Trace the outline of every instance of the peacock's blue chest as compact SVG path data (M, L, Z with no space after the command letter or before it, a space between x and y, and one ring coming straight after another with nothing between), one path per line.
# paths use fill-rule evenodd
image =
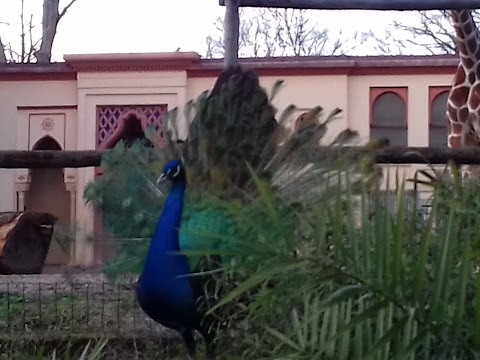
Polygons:
M187 259L184 255L173 254L179 251L178 231L181 219L183 207L183 199L185 188L185 183L178 183L173 185L155 230L142 273L138 281L137 292L138 301L147 314L159 322L166 321L168 322L170 318L180 322L184 317L188 322L188 313L193 313L195 308L195 300L189 279L190 269Z

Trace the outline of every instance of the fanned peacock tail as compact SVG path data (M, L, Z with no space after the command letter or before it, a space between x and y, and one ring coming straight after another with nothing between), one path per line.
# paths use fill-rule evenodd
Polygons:
M248 253L249 247L262 241L262 232L279 232L279 239L299 229L294 213L300 210L307 211L310 205L325 200L327 184L338 180L338 167L347 164L345 158L333 158L320 152L318 145L339 146L356 143L359 134L349 129L340 132L333 140L326 144L328 125L343 113L338 107L325 116L322 106L317 106L299 116L295 131L289 129L293 114L297 111L296 105L289 105L278 115L272 101L283 85L283 81L276 81L269 95L260 85L257 75L252 71L236 67L224 71L218 78L212 90L203 92L195 101L188 102L182 112L177 108L170 110L167 117L166 144L162 143L152 129L146 132L146 138L157 147L153 149L144 147L142 142L133 143L127 151L124 143L120 142L101 162L105 174L90 184L85 191L85 198L97 209L102 211L105 228L118 240L117 255L106 266L107 274L114 277L128 273L140 274L167 191L156 186L156 179L167 160L181 159L185 167L188 183L179 235L180 248L184 251L216 251L222 254L223 263L229 264L234 258L227 256L233 248ZM343 185L376 184L381 175L368 154L353 164L349 161L350 177ZM265 203L261 198L269 193L278 209L286 213L282 225L267 222ZM215 283L203 306L209 307L220 295L235 285L234 280ZM192 254L189 258L191 270L203 267L204 256Z
M118 257L111 261L111 274L122 273L121 268L128 264L131 269L135 263L141 270L142 260L135 255L138 261L125 261L122 249L146 249L162 207L165 192L154 185L164 163L172 159L182 159L186 170L188 183L182 226L180 230L180 242L186 248L193 248L207 240L189 234L192 228L203 227L213 233L223 232L230 228L230 220L225 211L225 205L232 201L239 201L247 204L258 195L258 187L252 179L252 170L263 183L286 201L307 205L322 199L322 189L328 179L337 175L331 170L343 160L333 159L319 152L318 145L324 138L330 123L336 120L342 112L338 107L325 116L322 106L317 106L302 114L296 131L289 130L289 125L297 108L293 104L286 107L276 119L277 111L272 102L284 83L280 80L274 83L269 95L260 85L257 75L253 71L235 67L226 70L219 76L212 90L203 92L196 100L187 103L181 115L177 107L167 113L166 144L160 143L153 129L148 129L145 135L150 142L157 145L155 150L144 147L141 141L131 145L127 152L124 142L118 143L112 153L104 156L102 163L104 174L89 185L85 191L85 198L96 208L102 210L105 228L118 238L133 239L137 241L126 241L120 247ZM370 157L364 156L352 174L351 183L368 181L374 184L380 176ZM358 140L358 133L347 128L327 145L338 146L353 144Z
M195 114L189 126L188 136L185 140L183 152L184 162L190 173L189 184L201 185L203 190L210 188L216 191L221 191L231 190L243 187L250 177L246 164L256 167L260 165L262 158L269 155L273 149L271 142L272 136L280 125L276 121L274 117L275 111L265 91L259 86L258 79L252 72L246 72L238 68L232 68L226 72L219 78L210 94L203 93L195 103Z

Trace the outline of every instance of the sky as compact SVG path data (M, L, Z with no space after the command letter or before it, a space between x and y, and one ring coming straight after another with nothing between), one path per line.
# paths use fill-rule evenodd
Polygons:
M210 34L215 33L214 24L215 20L224 15L224 8L218 5L218 0L77 0L60 22L53 50L53 61L62 61L65 54L150 52L175 51L178 47L182 51L195 51L201 54L205 51L205 39ZM312 11L311 16L320 26L330 28L333 34L342 30L344 35L353 34L356 30L365 31L371 30L380 34L394 20L405 22L417 19L418 14L409 12L363 11ZM0 24L0 34L4 43L19 43L20 25L19 17L21 0L2 0L0 7L0 20L9 24ZM26 15L32 14L38 36L41 25L41 16L42 0L25 0ZM360 49L358 55L368 54L372 50L368 48ZM71 0L60 0L61 9Z

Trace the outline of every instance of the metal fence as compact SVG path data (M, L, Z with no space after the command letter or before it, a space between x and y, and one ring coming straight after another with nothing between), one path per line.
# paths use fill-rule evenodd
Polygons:
M9 280L0 282L0 340L37 337L52 338L71 336L82 336L89 337L98 336L121 337L156 337L168 335L168 331L147 317L139 306L136 300L133 283L86 282L72 281L45 281L39 282L29 281L27 275L22 277L24 281Z

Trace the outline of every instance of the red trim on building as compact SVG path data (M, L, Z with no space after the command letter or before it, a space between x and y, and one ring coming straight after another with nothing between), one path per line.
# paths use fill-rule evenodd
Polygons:
M270 76L274 77L279 76L314 76L337 75L347 75L351 74L351 69L342 67L334 68L261 68L245 67L252 69L259 76ZM187 69L187 78L215 78L219 76L222 70L223 69Z
M428 109L429 127L438 128L445 127L447 126L446 122L444 126L437 124L433 124L432 121L432 108L433 102L437 97L445 92L446 92L450 91L451 87L449 86L429 86L428 103Z
M223 59L201 59L199 55L193 52L174 52L172 53L113 54L96 54L64 55L64 63L40 64L10 64L0 65L0 81L31 80L76 80L78 72L175 71L186 71L188 77L196 78L201 77L216 77L223 69ZM247 68L253 69L261 76L294 76L339 75L364 76L375 75L410 75L433 74L453 74L458 64L458 57L451 55L440 55L436 56L320 56L294 57L242 58L239 63Z
M455 74L456 66L437 67L429 66L423 67L391 67L353 68L344 67L320 68L257 68L249 67L256 72L258 76L314 76L337 75L359 76L386 75L428 75ZM187 69L187 78L203 78L216 77L221 73L221 69Z
M44 73L32 73L28 72L8 73L2 73L0 69L0 81L69 81L77 79L77 75L75 72L55 73L46 72Z
M23 64L9 63L0 65L0 81L43 81L50 80L54 81L59 80L76 80L77 76L76 72L65 63L37 64Z
M375 102L378 98L384 94L389 93L393 93L397 95L401 98L405 105L406 110L405 119L405 126L388 126L388 128L408 128L408 87L370 87L369 90L369 122L371 128L380 128L384 127L373 124L373 106Z
M454 74L459 61L456 56L444 55L437 56L330 56L286 57L254 58L246 58L240 59L240 64L247 68L255 70L259 76L291 76L314 75L349 75L353 76L372 75L407 75L430 74ZM215 77L219 75L222 69L222 59L204 59L194 64L186 70L189 78L205 77Z
M445 74L450 75L455 73L456 66L437 67L429 66L423 67L408 67L386 68L357 68L353 69L350 75L355 76L387 75L438 75Z

